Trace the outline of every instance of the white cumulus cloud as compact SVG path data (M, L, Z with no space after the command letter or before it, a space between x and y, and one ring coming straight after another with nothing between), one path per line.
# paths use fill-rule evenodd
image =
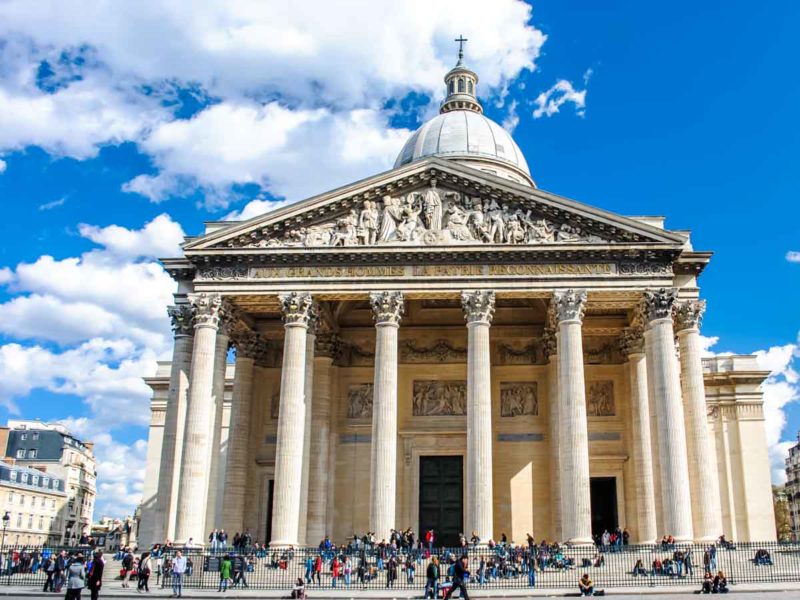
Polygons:
M800 251L789 251L786 255L786 260L790 262L796 263L800 263Z
M543 116L551 117L555 114L559 113L562 106L568 103L572 104L579 116L583 116L585 112L587 89L576 90L571 82L562 79L547 90L539 95L535 100L536 108L533 113L533 118L539 118Z

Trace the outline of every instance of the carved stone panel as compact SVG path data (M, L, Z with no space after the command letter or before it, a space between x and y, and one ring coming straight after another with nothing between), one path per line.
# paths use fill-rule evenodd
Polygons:
M587 364L622 364L625 359L620 349L619 344L618 337L606 336L585 336L583 339L584 361Z
M372 416L373 402L373 393L374 385L371 383L363 383L349 386L347 400L347 419L370 419Z
M374 363L374 352L362 349L355 345L346 343L340 343L337 349L334 364L343 367L366 366L372 366Z
M466 406L467 386L465 381L414 381L413 390L413 416L455 416L466 415Z
M587 415L591 417L610 417L616 415L615 405L614 388L613 381L607 380L601 381L592 381L587 383Z
M467 349L463 348L455 347L446 340L440 340L429 346L418 346L416 342L412 340L408 340L401 343L399 348L400 362L409 363L462 363L466 362L467 356Z
M536 382L502 382L500 385L501 417L513 417L527 415L538 415L538 391Z
M511 344L499 344L497 348L497 358L499 363L503 365L520 365L543 364L546 362L544 355L544 350L542 342L540 341L523 346Z

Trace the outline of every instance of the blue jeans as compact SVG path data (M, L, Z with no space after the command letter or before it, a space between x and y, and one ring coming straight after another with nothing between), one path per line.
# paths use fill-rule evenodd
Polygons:
M535 570L536 569L530 568L528 572L528 584L530 587L534 587L536 581Z
M431 598L438 598L438 581L432 578L427 578L425 589L425 598L428 598L429 592Z
M349 587L351 583L351 573L345 573L344 576L344 582L347 587Z
M183 573L172 573L172 582L173 594L178 596L182 595L182 589Z
M219 586L218 591L224 591L228 589L228 579L226 578L222 578L221 577Z

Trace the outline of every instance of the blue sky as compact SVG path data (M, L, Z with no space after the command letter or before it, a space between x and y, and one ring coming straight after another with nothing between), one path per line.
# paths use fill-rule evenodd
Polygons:
M794 74L800 50L800 3L725 1L655 3L542 0L531 6L513 0L424 3L350 2L340 11L312 1L299 6L241 0L221 6L198 4L190 14L173 2L106 3L73 0L36 3L10 1L0 6L0 192L5 219L0 224L0 420L12 415L64 420L78 432L98 441L102 512L128 512L141 494L149 394L139 378L152 372L156 359L169 358L170 338L165 311L173 285L153 259L175 253L183 233L198 234L204 220L259 214L283 200L293 201L389 168L410 131L433 114L444 90L440 79L455 60L454 36L467 36L466 59L481 76L480 90L487 115L512 129L540 188L626 215L666 215L669 229L692 229L694 248L716 252L700 283L709 306L703 329L713 352L758 353L763 367L774 371L765 389L774 472L800 425L796 368L800 261L797 225L800 214L800 82Z

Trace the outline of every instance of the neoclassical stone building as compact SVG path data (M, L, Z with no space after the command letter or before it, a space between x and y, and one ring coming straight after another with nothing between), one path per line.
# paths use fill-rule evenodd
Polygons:
M751 357L701 358L700 324L704 309L697 281L712 253L694 250L688 232L665 230L663 217L624 217L538 189L519 148L508 133L484 116L476 94L478 77L460 61L445 79L448 94L439 114L411 136L391 170L243 222L209 223L203 235L186 239L182 256L163 261L179 286L170 313L175 333L174 359L147 381L154 391L141 531L142 543L169 539L202 543L212 527L243 531L275 545L317 544L326 533L337 540L369 530L387 538L391 528L437 529L441 542L454 542L458 532L522 541L529 532L540 538L589 542L593 533L618 525L628 527L635 542L649 542L667 533L680 539L710 540L723 533L737 540L768 540L775 536L760 384L766 376ZM232 346L236 365L225 361Z

